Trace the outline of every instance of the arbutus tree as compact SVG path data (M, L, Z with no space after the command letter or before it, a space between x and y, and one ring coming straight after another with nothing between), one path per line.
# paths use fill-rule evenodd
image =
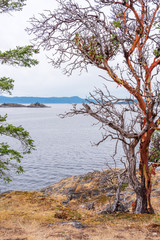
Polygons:
M93 101L88 104L84 104L81 109L74 108L69 115L81 114L88 114L98 120L104 126L108 126L112 129L111 136L121 141L125 152L128 163L127 167L129 179L136 194L135 213L154 213L151 203L151 175L155 173L155 168L160 165L158 161L150 163L149 148L151 138L155 130L158 130L160 122L158 105L159 103L158 77L160 64L160 44L159 40L160 34L159 14L160 0L85 0L79 5L78 1L66 0L57 0L59 7L56 11L47 11L41 14L39 18L33 17L31 21L32 26L28 30L30 34L34 34L34 39L37 45L42 47L46 50L52 50L53 55L50 60L54 67L60 67L65 63L65 73L69 75L76 69L87 69L89 64L105 71L112 81L129 92L132 98L127 100L130 103L122 109L120 113L116 108L114 104L122 100L113 98L107 91L107 94L100 90L96 90L96 94L92 95ZM139 179L136 174L136 164L137 158L135 150L139 142L139 151L140 158L139 163ZM129 124L125 122L125 113L129 111L135 114ZM139 129L134 125L139 124ZM103 140L110 135L109 133Z

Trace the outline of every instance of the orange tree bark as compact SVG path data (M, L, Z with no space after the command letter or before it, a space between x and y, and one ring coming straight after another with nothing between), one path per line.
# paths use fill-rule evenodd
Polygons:
M124 80L118 78L118 77L110 68L106 60L104 64L108 73L114 81L128 90L137 100L141 109L142 109L144 113L144 117L142 129L146 122L153 117L152 114L153 108L152 110L151 98L153 95L151 88L151 75L154 68L160 64L160 59L156 57L149 67L146 62L142 62L143 67L145 71L145 80L144 82L145 86L144 95L142 95L140 91L141 85L141 81L132 65L131 60L130 62L130 57L137 47L139 53L139 57L142 58L143 56L142 52L145 45L149 37L150 32L154 21L154 18L159 8L160 3L155 10L143 42L141 41L141 37L144 33L144 16L145 12L144 7L144 1L138 1L141 5L142 9L142 13L140 18L134 7L130 5L126 4L126 8L131 9L135 15L137 20L141 26L140 31L136 35L133 41L132 47L128 52L124 49L125 56L127 64L137 83L137 87L133 88L129 83ZM152 134L156 128L156 125L160 125L153 122L155 121L150 121L148 130L144 133L140 141L140 160L139 171L141 178L141 186L135 189L137 197L136 202L135 209L135 213L154 213L151 203L151 172L149 168L149 162L148 164L149 156L149 146ZM116 4L123 4L120 2L116 2ZM124 24L126 21L124 13ZM128 31L126 25L126 32Z

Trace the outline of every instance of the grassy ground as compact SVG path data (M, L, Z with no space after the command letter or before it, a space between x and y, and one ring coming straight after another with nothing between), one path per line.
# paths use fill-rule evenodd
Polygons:
M54 193L49 195L45 195L41 192L31 191L16 191L2 195L0 195L0 240L53 240L76 240L80 239L89 240L111 240L118 239L149 240L160 240L160 194L158 190L160 186L160 173L158 173L154 179L152 199L154 210L155 208L155 215L134 215L130 213L103 214L98 214L99 209L105 207L109 199L104 197L104 193L87 197L84 199L81 198L77 199L73 199L66 205L62 205L62 200L66 198L65 194L59 198L53 197ZM85 205L86 201L94 202L97 206L94 208L89 210ZM77 221L81 223L83 228L78 229L73 225L74 221ZM63 185L64 187L64 179L63 181L59 183L59 187ZM85 176L85 180L89 182L88 178ZM92 175L92 183L95 180ZM65 180L67 184L68 179ZM65 192L63 186L63 193ZM58 187L56 183L56 188Z

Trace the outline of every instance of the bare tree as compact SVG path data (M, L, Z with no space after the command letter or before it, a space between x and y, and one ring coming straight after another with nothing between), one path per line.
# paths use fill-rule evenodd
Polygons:
M86 113L98 120L104 125L111 127L115 131L111 131L112 137L122 141L128 163L128 169L131 182L137 196L135 209L135 213L154 213L150 200L151 190L151 174L156 167L159 166L159 162L152 164L149 163L149 146L152 134L159 127L160 121L158 108L159 100L159 91L153 89L153 83L157 82L160 66L160 47L159 36L160 38L159 14L160 0L154 0L85 0L80 4L76 3L79 1L65 0L57 0L59 7L56 11L50 11L40 14L40 18L33 17L31 20L32 25L29 32L34 34L36 44L47 50L52 50L53 55L50 60L54 67L61 67L65 63L65 74L71 74L74 69L87 69L88 65L92 65L105 71L111 80L127 90L133 98L132 103L124 107L121 114L118 111L115 106L118 100L113 98L108 101L102 91L98 91L99 98L92 96L96 100L90 104L84 104L82 109L78 110L74 109L74 114ZM136 175L136 163L135 148L140 142L140 159L139 167L140 181ZM125 123L125 115L128 111L137 114L132 120L132 124ZM140 122L140 127L136 129L136 122Z
M90 99L88 104L84 103L81 107L74 105L70 112L60 115L63 117L70 116L70 117L81 114L83 115L87 114L96 119L101 126L101 129L103 129L103 136L101 140L96 144L98 145L103 142L108 138L110 138L117 141L116 146L118 142L121 142L125 155L122 160L128 176L129 182L132 186L137 196L136 201L136 206L135 213L139 213L139 211L145 211L144 207L145 207L144 201L146 201L146 196L147 195L143 196L142 187L142 183L139 179L137 172L137 164L139 164L139 148L138 144L140 143L143 134L147 132L149 125L148 121L142 129L144 116L143 112L139 106L138 102L131 98L129 99L119 99L111 95L106 86L106 95L104 90L96 89L94 95L90 93ZM151 167L150 168L150 172L154 172L155 166L159 166L159 162L147 166ZM159 111L157 101L159 101L158 98L154 106L154 110L159 116ZM117 154L117 146L115 149L115 154Z

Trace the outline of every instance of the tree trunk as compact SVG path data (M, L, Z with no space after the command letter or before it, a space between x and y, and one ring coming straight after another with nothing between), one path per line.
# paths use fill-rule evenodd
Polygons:
M141 185L139 189L137 189L136 194L136 198L135 213L146 213L153 214L154 212L154 211L151 204L151 174L149 170L148 162L149 156L149 145L151 136L149 133L145 133L144 138L143 136L141 141L140 148L140 158L141 156L139 170L141 177Z
M147 194L147 189L145 187L141 187L140 189L141 190L137 192L136 195L136 203L134 213L137 214L145 214L143 213L153 214L154 212L154 211L151 204L150 198L150 194L151 193Z
M144 213L153 214L154 212L153 208L151 204L151 176L150 174L146 174L146 170L145 169L143 173L142 171L141 182L141 187L137 189L136 190L136 200L135 209L134 213L138 214L136 213L142 214Z
M152 214L155 212L154 211L151 204L151 174L149 171L148 163L149 151L149 146L150 138L144 140L143 137L141 142L140 149L140 154L141 156L139 170L141 178L140 181L137 179L136 162L135 152L135 148L137 144L136 140L131 143L133 144L130 144L129 150L127 155L129 164L129 179L132 186L136 194L136 200L132 207L133 207L133 212L137 214L141 214L146 213ZM145 134L144 137L149 137L149 134Z

